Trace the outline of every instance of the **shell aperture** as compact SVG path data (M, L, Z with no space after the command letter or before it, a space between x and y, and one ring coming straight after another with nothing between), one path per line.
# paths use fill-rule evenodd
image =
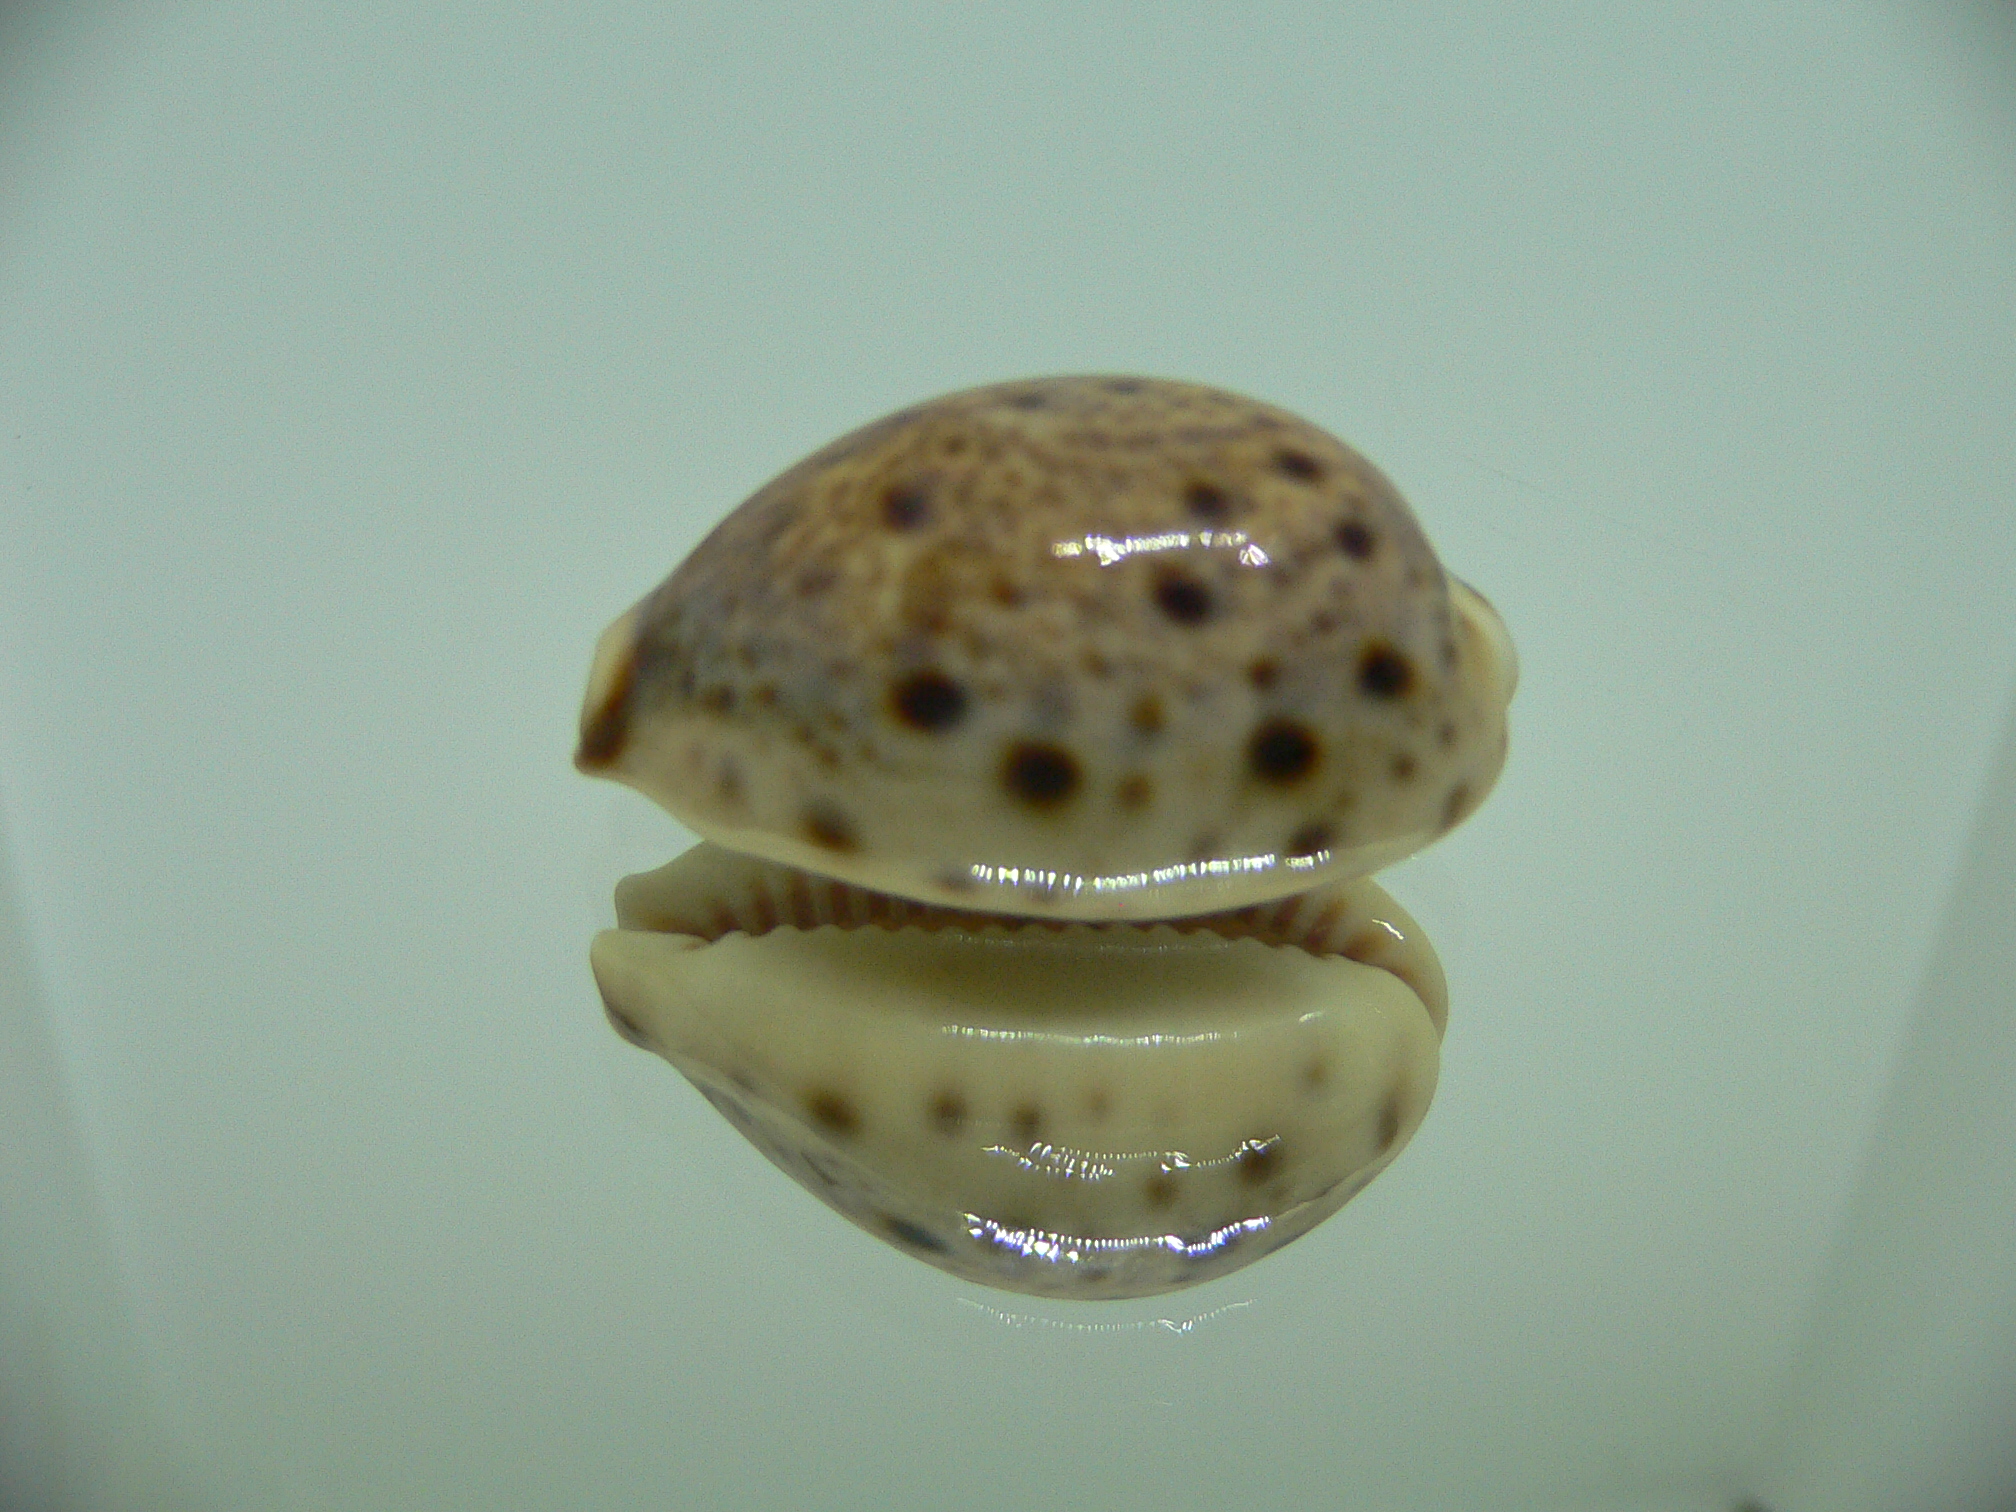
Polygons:
M1391 483L1343 444L1284 411L1200 386L1134 378L1057 378L971 389L900 412L829 445L754 494L597 644L576 765L640 788L705 837L695 851L617 888L618 928L597 936L591 962L613 1025L672 1062L765 1154L830 1205L896 1246L968 1280L1077 1298L1143 1295L1224 1274L1312 1228L1386 1166L1420 1123L1435 1083L1447 991L1421 931L1365 874L1429 843L1476 809L1501 769L1517 658L1495 610L1443 570Z

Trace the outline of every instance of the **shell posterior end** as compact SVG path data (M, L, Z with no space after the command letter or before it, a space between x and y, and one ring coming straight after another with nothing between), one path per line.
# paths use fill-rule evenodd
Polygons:
M600 636L595 650L581 716L579 744L574 760L577 770L589 775L607 775L623 753L629 737L631 693L634 685L637 609L633 608L613 622Z
M1517 653L1502 617L1488 599L1467 583L1449 574L1452 604L1463 617L1473 624L1492 653L1501 706L1509 707L1518 686L1519 664Z

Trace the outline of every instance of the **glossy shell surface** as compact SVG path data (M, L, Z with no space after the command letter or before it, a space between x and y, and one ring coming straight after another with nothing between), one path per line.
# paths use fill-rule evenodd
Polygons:
M1444 573L1409 509L1379 470L1329 434L1278 408L1208 387L1151 379L1074 377L1008 383L938 398L862 428L791 468L735 510L662 585L604 633L583 714L578 765L633 785L719 844L893 895L949 907L1066 919L1148 919L1238 908L1381 867L1443 834L1481 803L1502 766L1515 663L1490 605Z
M1411 920L1371 881L1345 880L1282 903L1176 924L1040 924L939 911L704 845L618 889L619 928L598 936L591 960L606 1005L620 1033L668 1058L769 1158L846 1217L917 1257L970 1280L1026 1292L1093 1299L1142 1295L1209 1280L1270 1252L1333 1213L1391 1161L1419 1124L1434 1090L1445 996L1439 964Z

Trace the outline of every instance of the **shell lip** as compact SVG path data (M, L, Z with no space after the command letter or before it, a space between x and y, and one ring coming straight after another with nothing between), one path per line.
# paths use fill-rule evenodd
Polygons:
M1162 951L1197 947L1205 935L1225 944L1297 949L1317 958L1337 957L1392 974L1422 1002L1439 1037L1446 1023L1449 995L1443 967L1420 925L1377 882L1367 876L1327 880L1303 891L1260 903L1173 918L1077 919L1008 914L923 903L739 853L705 840L657 870L624 878L615 891L617 930L675 936L700 949L736 933L757 939L774 931L875 928L955 937L983 944L1053 942L1081 950Z

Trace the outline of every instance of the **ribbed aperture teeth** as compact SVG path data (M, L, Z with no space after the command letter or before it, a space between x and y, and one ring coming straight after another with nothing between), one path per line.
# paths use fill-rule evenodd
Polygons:
M1238 910L1149 922L1034 919L929 905L775 865L733 879L736 884L708 894L703 902L690 901L657 912L645 925L652 930L692 935L711 941L737 931L757 938L781 927L809 930L824 926L1008 932L1083 933L1108 936L1169 928L1182 935L1208 931L1229 939L1252 939L1264 945L1296 947L1316 956L1341 956L1407 975L1391 948L1397 942L1389 930L1328 888Z

